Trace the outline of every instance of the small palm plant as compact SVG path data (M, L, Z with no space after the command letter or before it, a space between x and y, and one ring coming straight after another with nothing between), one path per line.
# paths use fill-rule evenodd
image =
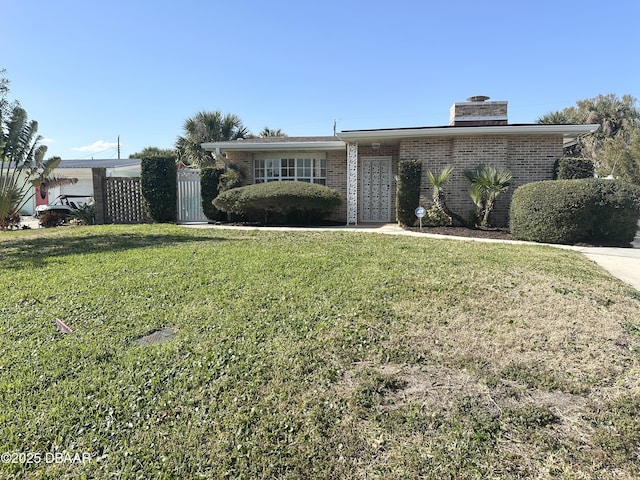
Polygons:
M483 166L473 170L464 172L464 175L471 184L470 196L477 209L476 217L481 227L489 227L489 217L494 208L496 199L500 194L505 192L510 188L512 177L511 173L506 170L498 171L495 167L489 166Z
M461 216L450 210L445 201L444 194L444 186L448 183L453 172L453 167L446 167L436 176L430 171L427 172L427 178L433 189L432 192L432 200L434 204L439 210L452 219L467 227L470 227L469 223L463 218Z
M75 223L81 225L95 225L95 205L87 203L72 211L70 215L70 219Z

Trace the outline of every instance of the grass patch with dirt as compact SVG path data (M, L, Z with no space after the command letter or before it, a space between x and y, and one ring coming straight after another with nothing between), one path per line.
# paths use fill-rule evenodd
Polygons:
M0 233L0 449L2 478L381 478L462 479L499 478L631 479L640 477L640 295L576 253L543 246L492 244L344 232L238 231L156 225L87 227ZM73 329L69 335L56 330L56 317Z

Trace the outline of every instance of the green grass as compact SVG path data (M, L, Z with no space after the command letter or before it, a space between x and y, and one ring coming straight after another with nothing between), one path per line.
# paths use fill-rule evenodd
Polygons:
M542 246L519 246L339 232L237 231L154 225L85 227L0 233L0 453L39 452L44 460L36 464L0 463L1 478L262 478L473 479L496 478L632 479L640 477L640 338L638 334L640 295L576 253ZM91 462L44 463L46 452L91 453ZM138 346L136 339L166 326L178 334L164 343ZM56 317L71 326L72 335L56 331Z

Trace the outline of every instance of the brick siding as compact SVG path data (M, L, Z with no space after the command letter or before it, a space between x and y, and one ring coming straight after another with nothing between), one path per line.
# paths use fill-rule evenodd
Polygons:
M453 166L454 170L450 181L445 190L445 197L448 205L457 213L466 218L476 209L469 196L469 183L464 176L464 171L476 168L481 165L491 165L499 170L508 169L513 176L512 185L508 192L498 197L492 217L492 223L502 226L508 224L508 209L513 191L522 184L553 178L554 161L562 155L562 136L509 136L434 137L404 140L400 143L400 160L419 158L423 162L423 176L421 188L421 203L427 207L431 205L431 186L426 178L427 170L437 175L445 166Z
M341 206L337 208L331 216L330 220L347 223L347 171L346 150L344 151L329 151L326 153L327 157L327 179L326 186L336 190L340 193L343 200Z
M254 183L253 156L251 152L234 151L226 152L227 164L235 164L241 172L244 178L243 185L250 185Z

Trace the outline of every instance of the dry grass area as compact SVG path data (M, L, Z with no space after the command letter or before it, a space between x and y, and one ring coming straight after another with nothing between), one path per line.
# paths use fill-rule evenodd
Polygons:
M394 318L403 320L384 343L383 356L355 362L338 387L339 395L353 398L362 408L358 425L376 451L384 451L390 468L380 477L364 463L358 475L369 478L411 478L415 471L411 456L424 467L425 478L547 478L634 479L640 477L640 420L640 325L639 294L622 286L596 280L595 268L575 258L583 272L562 271L563 261L554 273L543 262L538 269L513 264L508 270L473 270L444 285L441 276L408 276L403 279L417 291L440 291L451 299L444 304L430 297L394 302ZM594 278L588 278L587 269L594 269ZM456 296L455 283L461 287Z

